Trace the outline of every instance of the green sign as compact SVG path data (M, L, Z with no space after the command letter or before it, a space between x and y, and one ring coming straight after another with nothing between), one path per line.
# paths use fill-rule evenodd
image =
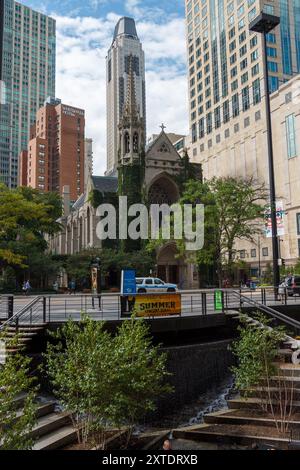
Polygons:
M215 291L215 311L223 311L223 295L222 291L218 290L219 291Z

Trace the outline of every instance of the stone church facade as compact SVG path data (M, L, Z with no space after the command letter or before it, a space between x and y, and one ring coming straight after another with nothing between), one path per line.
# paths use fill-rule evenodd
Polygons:
M171 205L179 200L181 195L183 182L191 177L202 179L201 165L190 163L187 154L183 157L178 154L168 137L163 126L161 132L148 148L145 145L145 127L144 120L140 117L139 112L135 99L134 74L130 66L126 101L122 118L119 127L118 176L90 176L86 191L70 209L68 189L66 187L63 198L64 210L64 215L60 220L62 231L49 240L50 251L54 254L63 255L72 255L91 248L102 248L101 240L96 236L96 229L99 219L96 214L96 209L90 194L99 196L100 201L109 202L112 195L128 195L128 205L143 202L147 204L166 204ZM198 287L198 276L197 267L187 262L185 258L177 258L176 244L171 241L157 250L155 275L168 282L175 282L185 289Z

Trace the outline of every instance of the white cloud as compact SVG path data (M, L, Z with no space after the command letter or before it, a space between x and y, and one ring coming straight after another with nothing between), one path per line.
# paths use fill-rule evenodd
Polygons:
M83 108L86 112L86 135L94 139L95 173L102 174L106 168L106 67L105 58L112 39L113 30L119 17L111 12L106 18L99 19L91 17L75 17L56 16L57 24L57 90L56 95L67 104ZM146 19L137 22L137 29L145 51L146 59L147 114L148 134L157 133L160 123L164 122L169 132L187 133L188 129L187 84L185 72L185 52L184 21L176 18L171 18L169 22L162 24L156 24ZM140 8L137 0L127 0L127 6L134 8Z

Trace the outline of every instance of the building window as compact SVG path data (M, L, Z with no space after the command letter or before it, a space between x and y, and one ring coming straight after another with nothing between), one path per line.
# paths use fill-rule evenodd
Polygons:
M298 213L297 215L296 213L297 223L297 234L300 235L300 213Z
M257 111L255 114L255 121L257 121L261 119L261 111Z
M296 140L295 129L295 116L296 115L292 114L286 117L286 130L287 146L287 150L288 158L292 158L297 156Z
M278 77L272 76L270 76L269 79L269 87L270 93L272 93L278 90L279 86L279 81Z
M232 111L233 117L237 117L238 116L240 111L239 108L239 96L238 94L234 94L232 98Z
M260 83L260 79L258 79L253 82L253 102L254 104L258 104L261 100L261 92Z
M243 111L245 111L249 109L250 107L250 101L249 88L248 86L242 89L242 97Z
M262 253L263 257L268 257L269 253L269 250L267 246L266 248L264 248L262 249Z
M245 250L241 250L240 253L240 259L245 259L246 257L246 251Z
M257 253L256 249L252 249L251 252L251 258L256 258L257 257Z

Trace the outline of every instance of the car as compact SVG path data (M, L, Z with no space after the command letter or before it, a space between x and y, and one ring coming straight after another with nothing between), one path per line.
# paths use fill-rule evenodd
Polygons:
M288 296L293 297L291 296L299 295L300 297L300 276L293 276L287 280L287 290Z
M173 293L177 292L177 285L175 284L165 283L165 282L158 278L147 277L145 278L137 278L136 281L137 289L137 293Z

